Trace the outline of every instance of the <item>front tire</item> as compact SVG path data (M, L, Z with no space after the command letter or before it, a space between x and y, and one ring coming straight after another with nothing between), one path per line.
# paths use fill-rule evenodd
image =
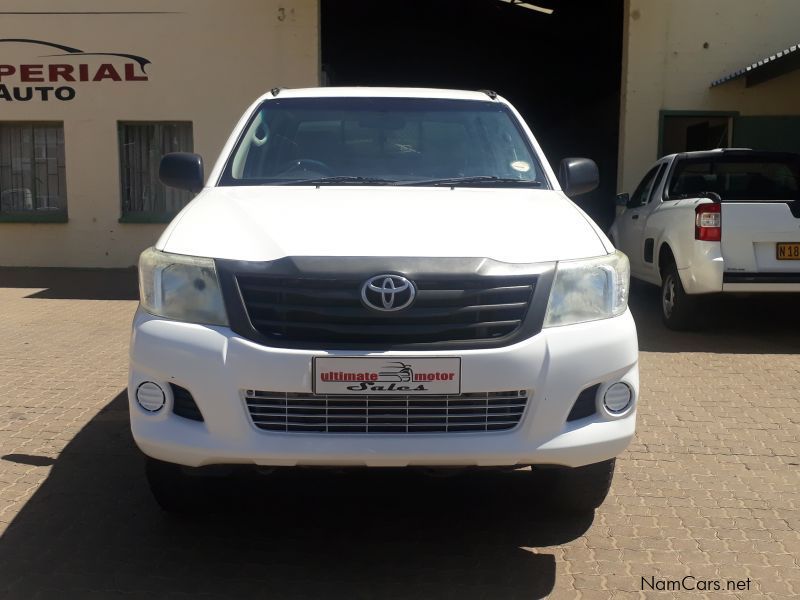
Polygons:
M697 299L686 293L681 281L676 265L672 262L666 269L662 279L661 296L661 305L662 321L667 328L680 331L694 329L697 325Z
M593 511L603 503L609 493L615 469L615 459L609 460L580 467L570 468L563 467L547 470L551 484L551 502L554 508L562 512L577 514L588 513Z
M148 457L146 464L146 476L152 495L161 508L166 512L172 514L189 514L198 510L200 494L198 494L196 478L189 477L180 465L165 462Z

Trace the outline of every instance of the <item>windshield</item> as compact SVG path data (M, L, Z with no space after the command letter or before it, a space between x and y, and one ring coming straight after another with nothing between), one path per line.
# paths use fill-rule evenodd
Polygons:
M800 186L800 156L789 154L768 154L748 153L740 155L723 154L719 157L690 159L683 159L678 162L668 190L668 198L673 199L693 197L702 192L715 192L724 201L793 200L798 199Z
M414 98L290 98L265 101L253 115L229 160L221 179L221 185L362 184L429 185L488 185L547 186L540 165L517 120L505 105L497 102Z

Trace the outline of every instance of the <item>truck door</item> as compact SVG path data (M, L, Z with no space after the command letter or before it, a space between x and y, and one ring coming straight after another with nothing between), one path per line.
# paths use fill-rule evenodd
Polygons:
M627 254L630 261L632 274L641 275L644 269L644 243L643 236L645 224L652 207L649 203L652 198L652 193L656 189L666 167L662 162L654 166L644 177L629 200L625 213L621 216L618 224L619 244L621 249Z

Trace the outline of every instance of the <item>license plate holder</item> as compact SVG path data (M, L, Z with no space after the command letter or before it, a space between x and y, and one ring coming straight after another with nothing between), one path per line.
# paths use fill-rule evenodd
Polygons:
M800 242L785 242L776 244L776 260L796 260L800 261Z
M440 357L314 357L312 364L312 389L315 394L360 395L453 395L460 394L461 386L461 357Z

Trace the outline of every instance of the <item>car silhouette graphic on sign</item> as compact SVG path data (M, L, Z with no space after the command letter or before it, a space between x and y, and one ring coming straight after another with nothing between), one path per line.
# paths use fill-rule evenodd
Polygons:
M400 362L392 362L384 366L380 372L379 370L380 381L391 382L408 382L413 380L413 371L410 365Z

